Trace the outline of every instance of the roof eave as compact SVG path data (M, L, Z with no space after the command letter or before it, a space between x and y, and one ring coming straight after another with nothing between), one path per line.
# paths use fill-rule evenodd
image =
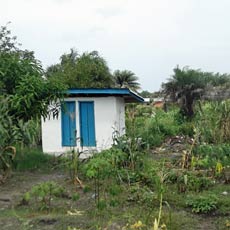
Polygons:
M125 103L129 103L144 102L144 98L143 98L134 92L127 88L121 88L123 89L117 88L100 89L88 88L79 88L77 89L71 89L67 90L67 92L70 96L74 96L93 97L114 96L119 97L123 97L125 102Z

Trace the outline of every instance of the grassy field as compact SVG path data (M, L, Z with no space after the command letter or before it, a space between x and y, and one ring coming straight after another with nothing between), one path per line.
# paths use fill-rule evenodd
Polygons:
M97 166L104 166L105 172L100 171L100 176L94 177L92 172L95 162L78 163L78 172L77 176L81 179L83 186L73 182L71 166L65 167L67 160L59 160L36 153L43 159L46 167L36 166L35 162L30 164L29 169L21 167L15 170L10 178L0 188L0 223L1 229L13 230L17 225L17 229L64 229L68 230L83 229L154 229L154 220L160 218L158 229L192 229L218 229L223 230L230 229L230 185L224 183L224 180L204 175L196 170L181 170L180 166L174 166L175 159L171 160L163 154L146 154L142 159L142 165L135 165L135 170L129 165L115 166L118 174L111 171L109 176L102 173L109 173L106 164L96 158ZM183 180L179 179L183 174ZM187 182L184 181L187 176Z

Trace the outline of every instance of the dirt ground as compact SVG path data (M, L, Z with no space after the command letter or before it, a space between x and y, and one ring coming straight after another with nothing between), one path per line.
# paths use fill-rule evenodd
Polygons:
M59 221L64 217L61 217L57 214L53 214L51 215L46 212L39 212L39 213L31 211L28 207L20 207L20 203L24 194L29 191L33 186L38 184L42 182L50 181L54 181L61 185L65 186L71 184L67 181L67 177L64 173L56 171L47 173L41 172L21 172L13 173L11 177L7 179L6 184L0 185L0 230L6 229L8 230L23 229L21 230L28 229L67 229L69 225L63 225L63 221ZM65 202L71 203L71 200L67 199Z
M12 173L12 175L7 180L5 184L1 185L0 186L0 210L3 210L12 207L17 203L22 195L23 194L29 190L30 190L33 185L43 182L52 180L53 181L57 181L62 182L65 176L62 174L57 172L47 173L22 172L18 172L16 173Z
M122 214L120 222L114 217L114 213L109 217L112 221L107 222L106 228L99 228L99 222L103 222L103 217L111 214L109 213L105 213L101 215L88 214L93 211L87 208L89 207L93 208L94 204L93 191L84 194L80 189L71 185L67 180L68 177L62 172L54 171L49 173L39 172L19 172L13 173L6 183L0 186L0 230L27 230L31 229L36 230L45 229L50 230L63 229L67 230L92 229L117 230L122 229L122 227L127 220L129 214L123 214L125 221L122 220ZM31 189L34 185L46 181L55 181L64 186L65 188L73 191L77 189L80 194L80 200L73 202L72 199L63 199L58 205L60 209L59 211L50 213L44 212L37 212L32 210L28 207L23 207L19 206L23 195ZM187 220L184 220L183 225L175 227L172 229L199 230L219 230L217 229L225 230L224 225L223 220L226 219L215 216L201 216L190 214L183 210L178 210L176 214L178 219L189 216L188 225L186 223ZM70 212L64 208L69 207ZM122 210L118 210L118 212L122 212ZM226 229L230 229L227 226Z

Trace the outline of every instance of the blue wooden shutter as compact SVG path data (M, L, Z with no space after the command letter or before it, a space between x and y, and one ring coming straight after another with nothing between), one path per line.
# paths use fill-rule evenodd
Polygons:
M81 141L81 145L84 146L96 146L95 133L95 128L94 109L94 102L79 102L80 118L80 123Z
M68 101L62 104L62 120L61 118L62 124L62 146L76 146L76 111L75 102L73 101Z

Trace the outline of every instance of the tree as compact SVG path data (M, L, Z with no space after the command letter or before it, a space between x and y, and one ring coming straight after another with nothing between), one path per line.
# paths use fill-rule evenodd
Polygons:
M60 59L60 63L48 67L46 73L47 79L55 79L65 84L69 88L105 88L113 86L113 84L110 72L106 62L98 53L97 51L93 51L89 53L86 52L80 55L73 49L71 49L70 53L62 55Z
M175 103L175 101L179 102L180 106L180 110L183 115L189 118L192 118L194 114L194 102L199 99L201 99L202 95L207 92L207 88L211 86L211 87L225 84L229 81L229 76L227 75L214 74L209 72L203 72L200 70L195 70L185 67L181 69L177 66L174 70L173 76L169 79L167 83L162 84L163 93L171 98Z
M143 91L139 93L139 95L145 98L152 98L154 93L152 93L146 90L143 90Z
M115 72L114 70L113 78L116 86L122 88L126 87L132 89L130 90L137 91L139 88L140 90L140 83L138 81L138 77L132 72L127 70L119 71L121 70L116 70Z
M56 82L47 80L43 76L43 70L40 62L34 57L34 53L30 51L20 49L20 44L16 42L16 37L11 35L11 33L5 25L0 28L0 92L3 97L0 99L7 98L9 105L8 110L9 110L8 114L12 117L15 123L22 119L25 122L31 119L40 119L41 116L46 117L49 115L48 107L51 101L57 101L61 97L64 87Z
M5 25L0 28L0 105L1 103L0 112L0 174L2 173L0 180L0 183L5 181L11 169L12 161L15 156L16 152L15 144L22 147L26 144L29 146L38 142L39 138L37 139L39 131L41 115L45 118L50 114L48 109L50 104L60 99L63 93L64 88L61 88L60 85L55 82L49 81L44 78L41 63L34 57L34 53L27 50L20 49L20 44L16 42L16 37L11 35L11 33ZM51 111L56 115L58 110L55 106Z

